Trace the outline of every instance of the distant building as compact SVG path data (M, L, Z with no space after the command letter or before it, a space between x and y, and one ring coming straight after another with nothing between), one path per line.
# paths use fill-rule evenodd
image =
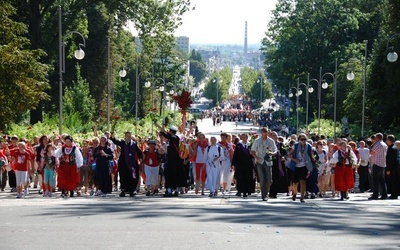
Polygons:
M179 36L175 38L176 46L177 49L185 53L190 53L190 50L189 37L183 36Z

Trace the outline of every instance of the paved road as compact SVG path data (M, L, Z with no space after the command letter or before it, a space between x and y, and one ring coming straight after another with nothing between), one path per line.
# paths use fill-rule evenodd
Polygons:
M0 249L151 249L308 249L400 249L400 200L387 200L367 201L369 194L350 194L350 201L339 201L335 198L329 198L308 200L304 203L294 202L283 194L266 202L261 201L259 193L245 198L234 197L234 191L223 197L210 198L206 196L195 195L192 191L179 197L168 198L158 197L147 197L142 194L132 197L119 198L116 193L101 197L78 197L63 199L58 196L51 198L44 198L35 193L18 200L7 190L0 193ZM235 126L227 123L221 127L214 127L206 122L200 125L201 129L209 129L207 133L218 134L221 129L228 132L235 132ZM251 127L245 125L238 127L241 131Z

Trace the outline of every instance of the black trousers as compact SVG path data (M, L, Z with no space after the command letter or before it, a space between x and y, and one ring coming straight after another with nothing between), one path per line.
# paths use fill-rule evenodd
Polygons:
M374 184L373 191L373 197L377 198L379 196L379 192L380 193L382 197L387 197L387 191L385 183L385 168L378 166L374 164L373 167L372 171L373 173L373 186Z
M17 184L16 186L16 176L14 171L12 170L10 171L8 171L8 179L10 188L16 188Z
M368 165L366 166L360 166L357 170L357 171L359 175L359 186L360 192L364 192L370 189L369 184L369 169Z
M5 170L3 171L1 171L0 178L0 189L4 189L6 187L7 177L7 171Z
M399 169L398 169L391 171L391 172L389 176L389 180L391 184L391 196L396 197L398 197L400 194L400 176Z

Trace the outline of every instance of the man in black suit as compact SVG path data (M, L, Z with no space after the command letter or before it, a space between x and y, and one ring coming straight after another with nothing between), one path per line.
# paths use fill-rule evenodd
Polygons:
M395 137L392 135L388 135L386 141L387 146L388 144L388 148L386 158L386 174L389 178L389 182L391 185L391 195L388 199L397 199L399 194L399 182L400 180L398 170L398 163L397 159L398 155L398 151L399 150L394 147Z

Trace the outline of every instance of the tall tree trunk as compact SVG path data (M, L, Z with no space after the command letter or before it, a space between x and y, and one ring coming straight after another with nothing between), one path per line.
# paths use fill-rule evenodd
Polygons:
M29 26L28 28L30 41L31 43L31 49L36 49L40 48L40 26L42 18L41 19L40 6L41 0L30 0L29 3ZM42 110L43 104L41 101L36 108L31 110L30 111L30 123L33 124L43 120L43 115Z

